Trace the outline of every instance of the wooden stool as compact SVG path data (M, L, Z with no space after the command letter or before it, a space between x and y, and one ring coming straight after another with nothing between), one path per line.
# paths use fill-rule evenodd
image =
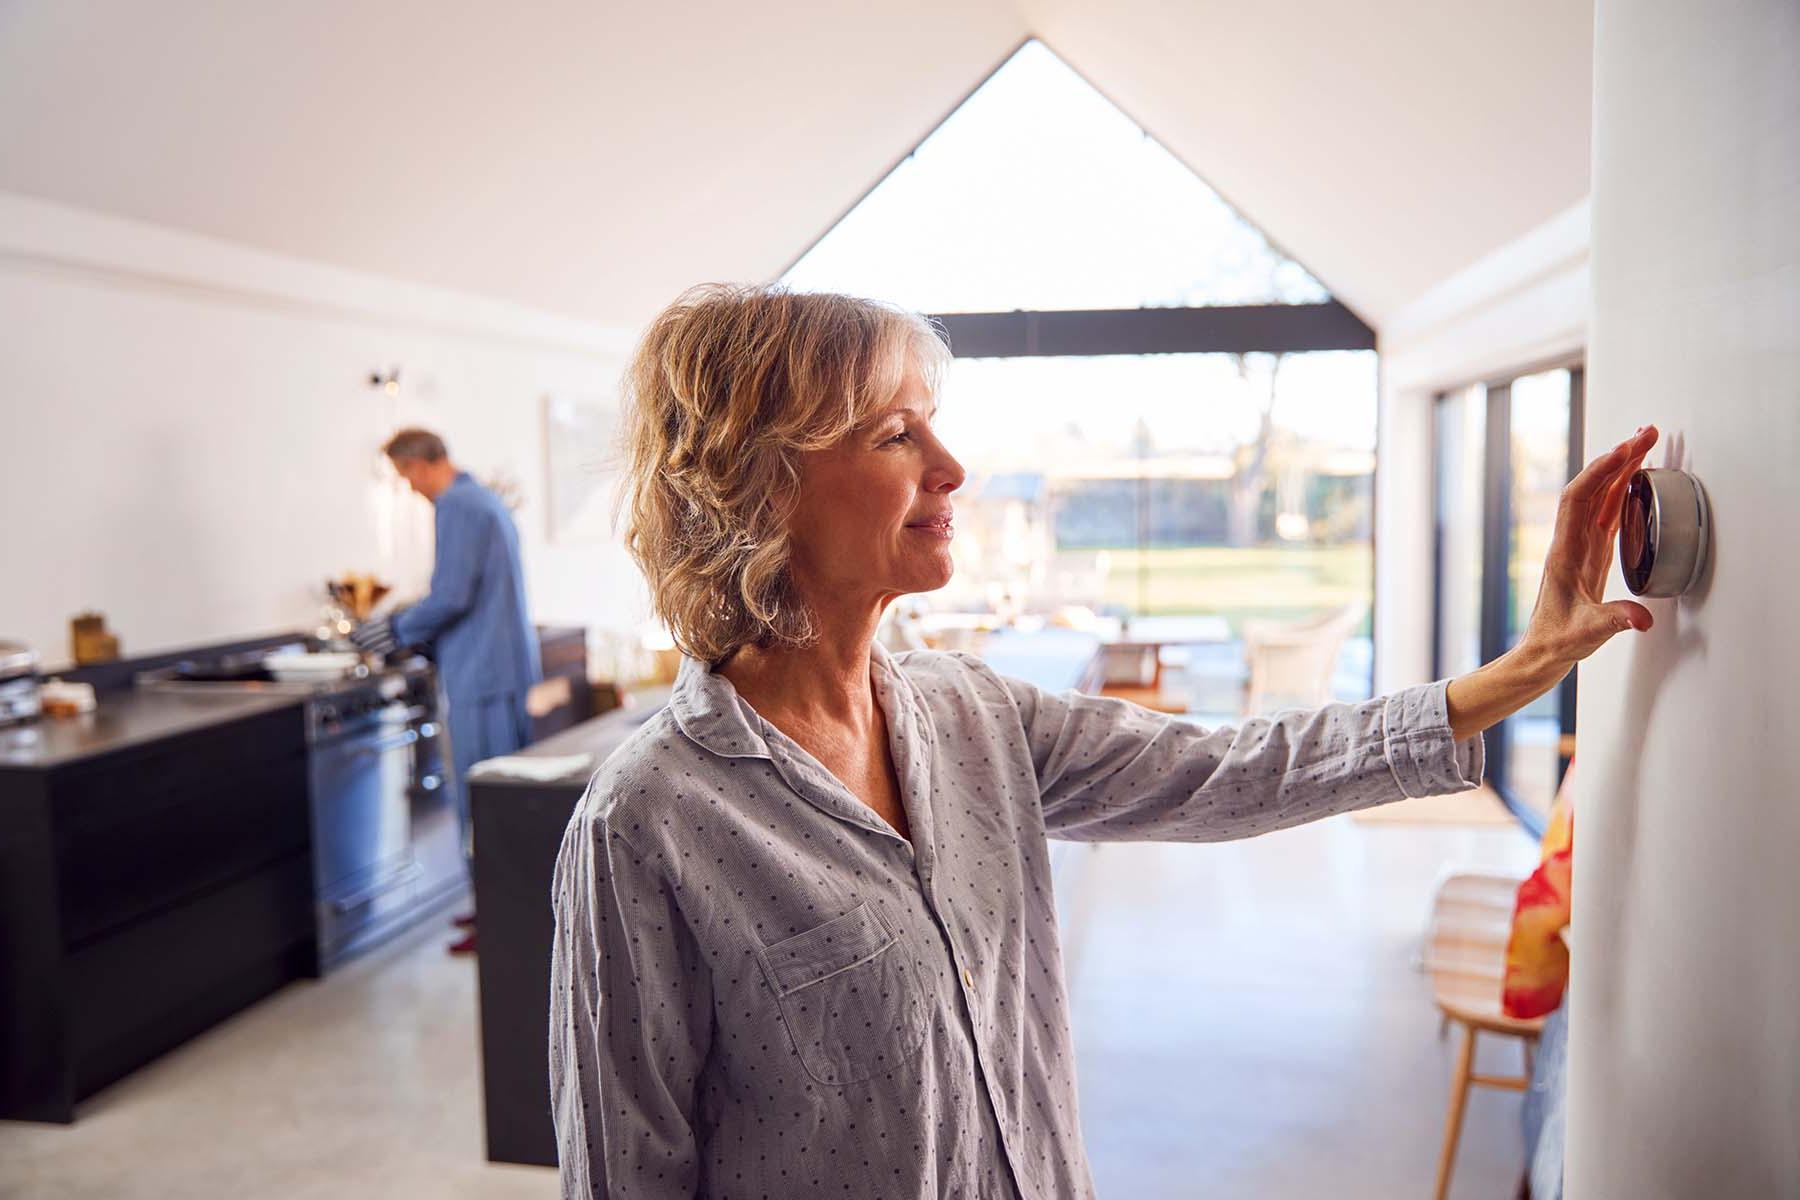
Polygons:
M1524 1092L1529 1086L1535 1044L1543 1025L1544 1018L1519 1019L1505 1015L1501 1004L1506 944L1511 927L1512 899L1507 889L1494 887L1495 877L1484 874L1464 880L1452 875L1440 889L1433 915L1426 965L1432 977L1433 997L1446 1029L1452 1022L1462 1027L1462 1041L1453 1078L1435 1193L1437 1200L1447 1198L1469 1089L1473 1085ZM1521 1038L1525 1069L1521 1076L1480 1075L1473 1070L1477 1035L1482 1032Z

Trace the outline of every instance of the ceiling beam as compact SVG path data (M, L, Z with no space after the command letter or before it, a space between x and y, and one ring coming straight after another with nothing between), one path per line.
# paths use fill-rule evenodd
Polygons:
M1375 349L1375 331L1339 302L1324 303L1087 310L939 314L931 318L945 329L954 356L968 358L1258 352L1280 353Z

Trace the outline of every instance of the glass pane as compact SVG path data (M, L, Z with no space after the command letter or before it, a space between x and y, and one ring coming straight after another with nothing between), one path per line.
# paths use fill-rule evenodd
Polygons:
M1197 176L1041 44L1027 43L806 254L783 278L796 288L867 294L926 313L1321 302L1330 296L1302 267L1277 251Z
M1165 688L1185 689L1192 711L1235 720L1250 668L1242 638L1246 622L1314 618L1352 604L1347 632L1325 632L1310 681L1340 699L1366 698L1370 688L1371 490L1375 443L1376 359L1369 351L1280 356L1217 354L956 360L946 381L936 428L969 473L957 497L956 576L925 601L936 609L1052 613L1071 605L1129 621L1129 632L1179 645L1165 656Z
M1570 375L1565 369L1515 379L1511 388L1511 527L1509 543L1509 594L1508 647L1516 643L1534 609L1561 491L1568 478L1570 414ZM1560 689L1554 689L1508 719L1509 739L1508 783L1517 797L1527 804L1547 813L1560 780Z
M1437 437L1435 528L1439 551L1439 617L1438 676L1442 678L1467 673L1482 665L1480 646L1480 614L1483 524L1483 488L1487 409L1485 389L1480 385L1441 397L1436 407Z

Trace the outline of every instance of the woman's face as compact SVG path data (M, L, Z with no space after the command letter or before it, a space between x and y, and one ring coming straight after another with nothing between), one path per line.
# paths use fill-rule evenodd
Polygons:
M951 579L951 494L964 482L965 472L931 430L936 404L917 368L910 368L897 396L836 446L804 455L799 498L790 525L793 573L802 593L814 608L885 603L897 595L932 591Z

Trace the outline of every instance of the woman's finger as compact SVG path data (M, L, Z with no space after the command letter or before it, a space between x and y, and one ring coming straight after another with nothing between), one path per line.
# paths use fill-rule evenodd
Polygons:
M1598 518L1601 528L1609 534L1617 530L1623 503L1631 479L1640 468L1659 435L1654 426L1646 426L1625 443L1628 459L1607 491Z
M1623 503L1629 489L1630 482L1642 464L1647 453L1647 448L1628 461L1607 493L1605 499L1601 505L1597 520L1603 531L1609 534L1616 531L1620 521Z
M1603 492L1604 487L1612 479L1629 443L1622 443L1589 462L1565 487L1564 495L1572 504L1584 507Z

